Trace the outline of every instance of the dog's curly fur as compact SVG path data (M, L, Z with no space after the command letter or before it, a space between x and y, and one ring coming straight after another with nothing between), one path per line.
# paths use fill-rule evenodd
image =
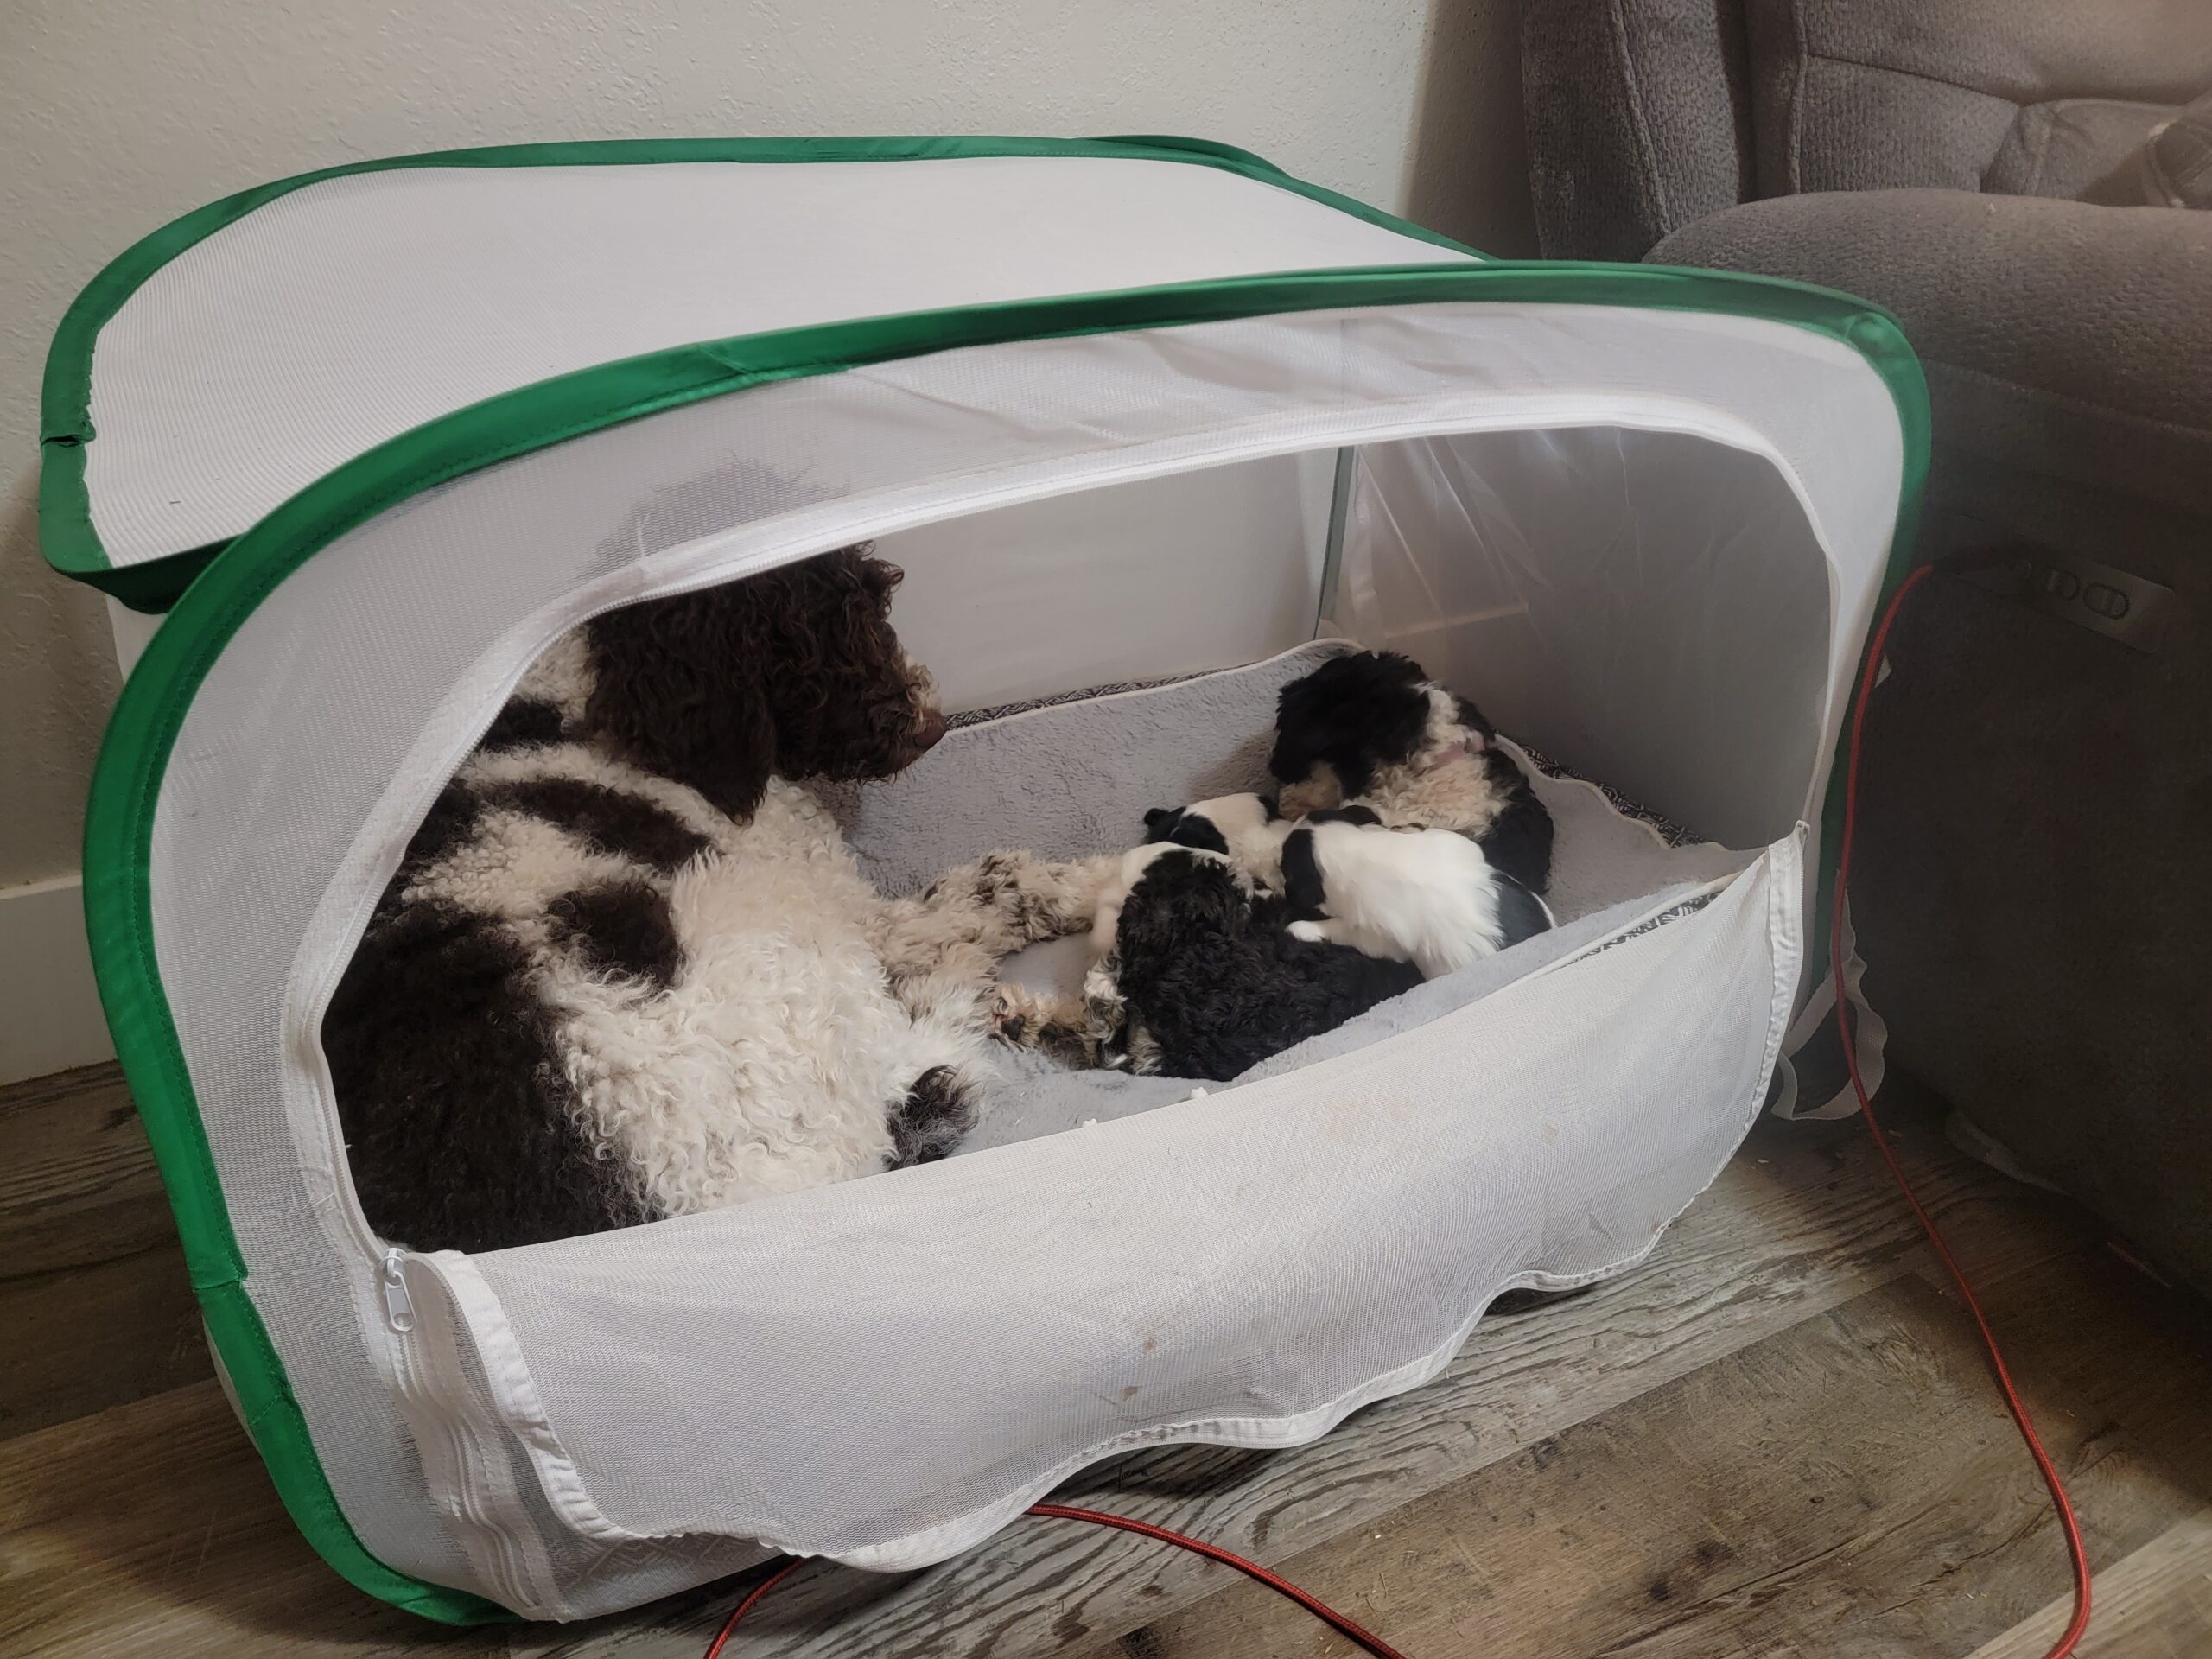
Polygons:
M1373 809L1385 826L1448 829L1468 836L1480 844L1493 867L1535 893L1549 888L1554 823L1519 765L1495 745L1496 729L1473 704L1428 678L1418 663L1401 653L1363 652L1339 656L1283 688L1279 696L1276 739L1269 760L1281 812L1292 818L1356 802Z
M997 961L1012 950L1086 925L1101 872L1001 852L948 874L920 897L885 900L865 880L830 817L798 780L885 778L916 760L944 732L926 674L902 652L887 617L898 570L854 547L702 593L640 604L592 620L548 649L423 819L334 998L322 1029L357 1194L379 1234L420 1249L489 1249L633 1224L942 1156L972 1125L990 1032L988 1008Z

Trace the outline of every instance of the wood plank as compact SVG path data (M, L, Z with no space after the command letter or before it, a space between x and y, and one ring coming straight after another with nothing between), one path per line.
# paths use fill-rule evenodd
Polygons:
M2212 1508L2186 1516L2155 1540L2095 1574L2092 1623L2076 1652L2084 1659L2200 1659L2212 1649ZM2042 1659L2062 1634L2073 1611L2069 1594L1974 1650L1967 1659Z
M0 1370L0 1438L19 1435L211 1376L198 1306L191 1292L180 1247L173 1239L140 1252L80 1268L0 1279L0 1329L8 1332L8 1359Z
M292 1525L215 1382L208 1381L13 1440L0 1467L0 1651L54 1659L111 1659L118 1655L158 1655L164 1659L262 1659L321 1655L387 1659L433 1654L480 1659L505 1651L504 1630L448 1631L354 1592L315 1556Z
M1848 1659L1961 1653L2043 1605L2065 1579L2063 1548L2044 1490L1992 1388L1970 1320L1923 1283L1908 1279L1817 1316L1295 1560L1288 1576L1412 1653L1498 1652L1541 1659L1800 1655ZM2055 1408L2073 1393L2063 1377L2044 1379L2044 1436L2091 1526L2092 1548L2106 1560L2145 1547L2200 1502L2158 1452L2119 1423ZM1351 1651L1279 1598L1237 1580L1201 1605L1116 1644L1146 1658ZM2093 1290L2085 1278L2058 1292L2080 1309ZM2107 1351L2092 1363L2121 1368L2133 1358Z
M10 1332L9 1363L0 1374L0 1438L17 1434L205 1378L210 1368L173 1222L145 1136L118 1068L108 1065L0 1090L0 1328Z
M2009 1539L1988 1560L1970 1559L1977 1520L2001 1503L2025 1523L2041 1510L2008 1423L1992 1421L1986 1382L1945 1346L1960 1319L1921 1280L1931 1263L1853 1126L1765 1128L1638 1272L1573 1302L1489 1323L1444 1378L1361 1414L1319 1445L1286 1454L1182 1448L1126 1459L1083 1477L1064 1496L1184 1527L1274 1563L1332 1560L1382 1542L1413 1553L1458 1548L1465 1578L1494 1559L1493 1537L1515 1517L1461 1517L1455 1532L1416 1535L1412 1510L1559 1464L1571 1435L1641 1469L1650 1460L1622 1412L1654 1409L1653 1388L1707 1389L1733 1370L1736 1415L1702 1414L1669 1439L1662 1479L1688 1495L1641 1531L1604 1510L1543 1566L1601 1581L1616 1601L1649 1600L1652 1573L1675 1564L1667 1611L1694 1615L1665 1645L1632 1652L1723 1655L1739 1633L1715 1611L1736 1563L1698 1561L1683 1516L1762 1412L1814 1411L1802 1396L1847 1383L1868 1399L1918 1376L1925 1402L1894 1416L1878 1459L1834 1441L1818 1414L1795 1429L1769 1425L1751 1547L1782 1550L1788 1495L1811 1478L1782 1454L1804 1459L1840 1495L1854 1475L1932 1459L1968 1490L1938 1495L1962 1509L1955 1536L1936 1517L1904 1515L1924 1556L1955 1561L1920 1601L1984 1602L1982 1574L2033 1560L2034 1589L1980 1608L1992 1637L2063 1586L2063 1560L2031 1530ZM696 1656L733 1591L726 1583L635 1613L570 1628L449 1633L381 1606L345 1586L297 1536L212 1382L23 1436L0 1478L0 1652ZM2212 1500L2212 1452L2183 1436L2205 1374L2199 1329L2154 1287L2103 1256L2093 1230L1956 1157L1930 1122L1909 1120L1906 1154L1978 1274L2025 1377L2061 1387L2053 1441L2091 1465L2082 1478L2101 1560L2150 1547L2145 1493L2165 1493L2162 1527ZM742 1656L1135 1654L1174 1624L1222 1617L1224 1574L1187 1557L1068 1523L1020 1523L962 1560L927 1574L887 1578L810 1567L778 1592L740 1648ZM1878 1628L1899 1580L1877 1560L1829 1606L1807 1653L1837 1652L1833 1626ZM1874 1291L1904 1300L1914 1317L1840 1339L1834 1365L1808 1370L1805 1325L1844 1331ZM1817 1560L1738 1598L1754 1614L1830 1569ZM1416 1592L1395 1557L1345 1598ZM1799 1343L1752 1407L1758 1344ZM2146 1585L2141 1619L2166 1616L2169 1601ZM1285 1652L1332 1651L1303 1627ZM1474 1649L1408 1646L1427 1659Z
M1765 1126L1641 1268L1583 1297L1521 1318L1485 1321L1454 1365L1427 1388L1370 1408L1315 1446L1276 1454L1187 1446L1136 1455L1084 1472L1058 1495L1196 1533L1270 1564L1365 1526L1405 1503L1916 1268L1926 1249L1856 1124ZM1076 1650L1212 1592L1221 1570L1071 1523L1023 1522L957 1562L901 1580L813 1568L787 1582L748 1625L748 1656L1012 1655ZM1961 1244L2009 1236L2028 1251L2080 1251L2088 1247L2076 1226L2052 1221L2054 1201L2005 1182L1950 1149L1932 1118L1904 1122L1904 1154L1923 1169L1923 1198L1955 1224ZM541 1639L518 1637L516 1652L537 1659L670 1659L695 1655L730 1599L716 1590Z
M130 1255L174 1236L174 1227L142 1126L118 1067L107 1065L0 1089L0 1271L12 1276L79 1266Z

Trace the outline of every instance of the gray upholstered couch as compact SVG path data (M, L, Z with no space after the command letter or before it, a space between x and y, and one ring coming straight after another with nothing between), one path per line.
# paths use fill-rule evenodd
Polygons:
M1759 271L1848 289L1894 310L1926 363L1936 446L1919 551L1990 555L1976 575L1924 583L1894 636L1891 674L1872 710L1854 906L1895 1062L1936 1087L2027 1169L2077 1194L2171 1274L2212 1294L2212 213L2148 205L2171 181L2145 170L2145 140L2212 86L2212 0L1523 0L1524 91L1540 234L1547 257L1632 259ZM2158 154L2189 168L2187 120Z

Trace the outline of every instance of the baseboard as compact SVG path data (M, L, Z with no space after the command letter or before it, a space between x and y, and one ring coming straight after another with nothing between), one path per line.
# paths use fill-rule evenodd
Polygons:
M80 878L76 875L0 889L0 1084L114 1058L114 1052L98 996L85 932Z

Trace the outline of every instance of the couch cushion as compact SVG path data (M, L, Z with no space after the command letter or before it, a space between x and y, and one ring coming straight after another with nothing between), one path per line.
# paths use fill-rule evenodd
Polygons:
M1541 249L1547 257L1636 259L1668 231L1740 201L1749 192L1749 105L1744 83L1742 0L1522 0L1521 21L1524 117L1529 138L1532 190Z
M2212 214L1970 194L1944 190L1885 190L1808 195L1745 204L1677 231L1652 251L1651 260L1791 277L1857 293L1895 311L1927 368L1937 442L2011 465L2212 518Z
M2155 122L2212 86L2212 6L2202 0L1770 0L1747 8L1754 169L1758 195L1916 186L2075 197L2120 164Z
M2024 106L1984 176L1981 188L1987 193L2143 205L2142 149L2154 130L2173 113L2168 105L2105 99L2069 99Z

